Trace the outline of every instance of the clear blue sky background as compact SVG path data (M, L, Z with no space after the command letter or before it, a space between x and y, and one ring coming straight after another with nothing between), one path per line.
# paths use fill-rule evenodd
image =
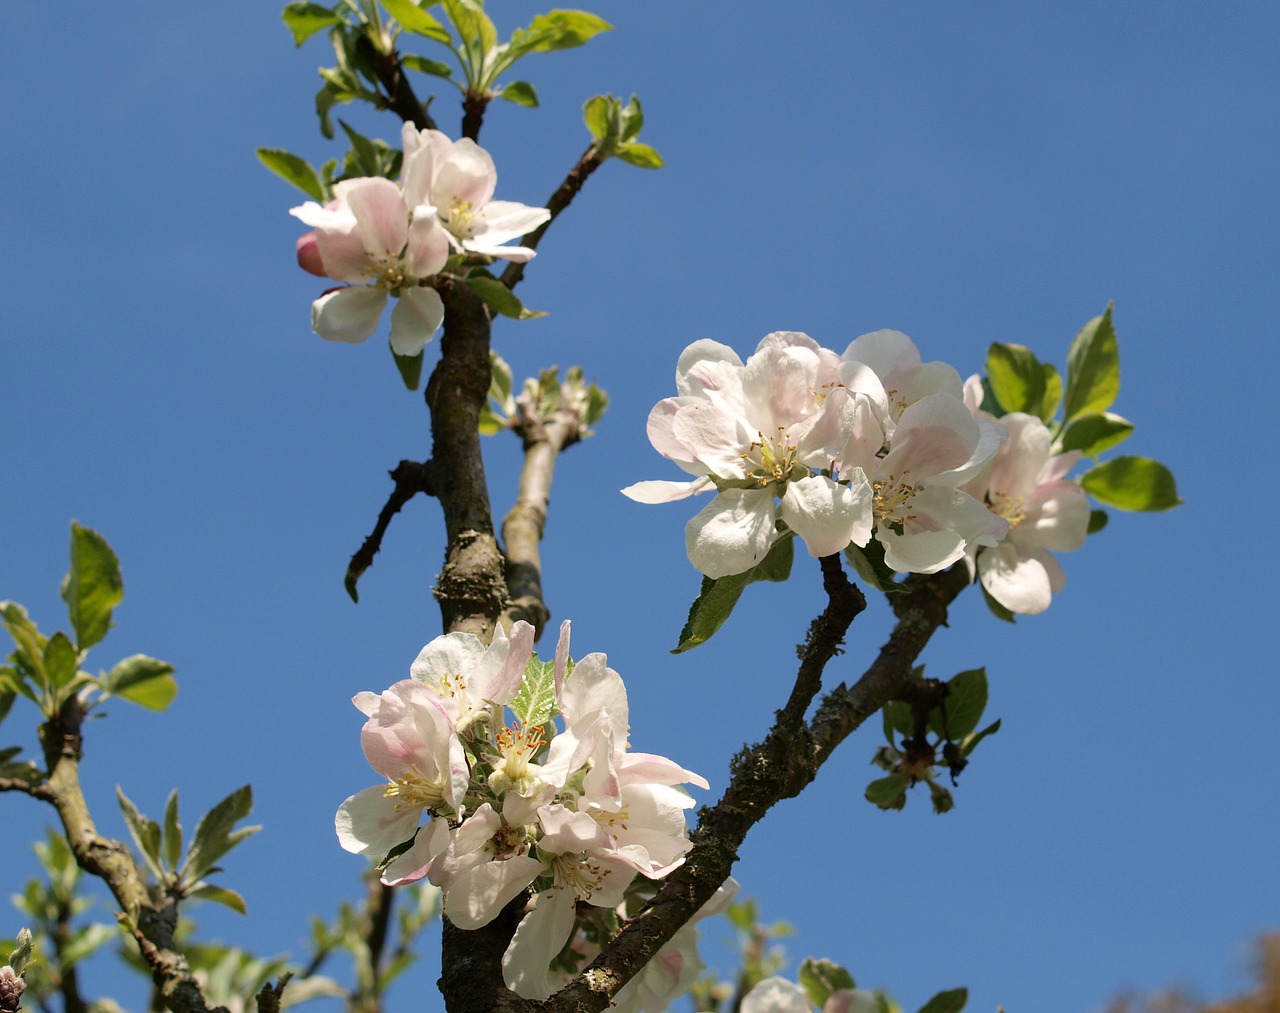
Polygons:
M970 593L924 657L933 676L986 664L1003 730L977 753L948 816L936 817L918 792L904 813L881 813L862 800L878 729L851 738L803 798L780 805L746 843L738 873L767 916L795 924L790 956L829 955L915 1008L937 989L968 984L974 1011L1097 1011L1117 989L1187 981L1211 998L1244 990L1250 937L1280 925L1280 780L1275 759L1276 466L1277 8L1265 3L597 3L618 31L572 53L527 60L542 108L494 107L481 136L500 166L499 197L541 203L587 142L578 108L595 92L640 93L663 172L608 164L548 236L520 294L549 318L496 326L495 344L520 373L581 362L614 398L597 436L560 462L545 555L547 592L556 618L573 618L575 654L605 650L631 689L634 747L669 754L723 788L729 756L762 733L794 674L794 648L818 607L816 564L802 559L789 585L758 587L713 643L679 658L668 655L699 581L683 554L682 528L694 506L640 507L615 492L637 479L679 477L647 444L643 423L689 341L712 336L747 354L768 330L798 328L837 350L862 331L895 326L966 374L980 367L991 340L1022 342L1061 364L1074 331L1114 299L1124 375L1117 410L1138 424L1128 448L1173 466L1187 505L1166 515L1123 516L1064 563L1071 582L1046 615L1004 626ZM113 785L155 816L178 784L188 822L237 784L252 782L264 831L229 859L225 882L246 894L251 917L197 910L204 932L266 952L299 951L308 918L355 894L359 862L336 847L331 814L344 796L369 784L350 695L394 682L441 623L429 591L443 555L437 504L420 499L400 515L354 606L340 579L391 487L385 471L429 447L422 398L402 389L381 337L361 347L327 345L309 332L309 304L323 286L293 264L297 194L258 165L254 146L284 146L319 162L340 152L319 137L310 105L326 42L295 51L272 0L196 5L143 1L120 5L7 5L0 54L4 164L0 596L24 601L46 630L65 622L56 592L72 517L105 533L122 558L128 595L96 666L142 651L176 664L182 692L164 718L121 705L89 730L85 778L102 829L122 836ZM25 798L4 796L0 895L16 890L36 869L25 843L52 815ZM880 602L857 622L833 680L860 673L889 625ZM392 1009L436 1008L432 952L394 998ZM511 503L515 440L489 443L496 509ZM494 1L492 13L506 31L540 8ZM0 738L33 744L28 715L16 709ZM397 125L359 112L361 128L394 140ZM456 133L453 93L443 92L434 112ZM117 998L138 1009L141 983Z

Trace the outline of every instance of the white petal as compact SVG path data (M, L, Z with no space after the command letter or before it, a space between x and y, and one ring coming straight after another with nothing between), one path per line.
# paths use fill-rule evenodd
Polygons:
M731 489L719 493L712 502L689 521L686 527L686 547L690 560L699 571L712 579L745 572L763 559L776 539L774 497L770 491Z
M552 987L549 975L550 964L568 940L575 918L575 892L570 889L559 889L538 895L536 907L522 919L503 957L503 978L508 988L527 999L546 999L551 995Z
M953 531L920 531L899 535L887 528L880 528L876 536L885 548L885 560L887 565L896 572L935 573L956 561L964 554L965 540Z
M747 993L741 1004L741 1013L812 1013L812 1007L805 991L801 986L777 976L763 979Z
M435 289L426 287L403 288L391 315L390 343L394 352L401 356L413 356L419 354L443 321L444 309L441 298Z
M624 488L621 492L634 501L649 504L671 502L715 487L709 478L703 477L689 482L682 482L655 480L643 481Z
M781 505L781 517L804 541L811 555L821 557L839 552L853 541L864 547L871 536L874 519L872 508L872 489L865 479L855 488L840 485L825 476L811 476L788 484Z
M445 892L444 913L459 928L470 930L480 928L487 924L546 868L538 860L525 856L516 855L506 859L486 862L464 870L450 883Z
M447 821L433 819L419 831L412 847L392 861L383 871L381 880L385 885L394 886L415 882L425 878L432 863L448 846L451 837Z
M337 812L335 818L335 827L341 846L349 852L381 857L394 847L410 839L417 828L422 809L405 810L398 808L396 799L386 797L386 784L368 788L346 799Z
M996 547L984 549L978 557L978 568L982 584L993 597L1012 612L1029 615L1045 611L1051 602L1052 592L1050 576L1042 562L1034 558L1020 558L1015 546L1006 543Z
M386 293L372 286L349 286L327 292L312 304L312 327L325 340L353 343L364 342L377 328L379 319L386 302Z

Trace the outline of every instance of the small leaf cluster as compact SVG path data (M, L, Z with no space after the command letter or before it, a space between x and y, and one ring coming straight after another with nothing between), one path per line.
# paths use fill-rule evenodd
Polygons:
M495 352L490 350L491 382L487 400L481 409L479 427L481 435L491 435L509 429L521 434L528 441L534 439L541 427L563 412L568 412L575 427L567 444L593 435L592 428L603 416L609 405L608 395L593 382L588 383L580 366L569 367L561 379L559 367L550 367L541 371L538 377L526 379L519 394L513 392L513 375L509 365Z
M170 664L142 655L131 656L95 676L82 669L88 650L103 640L111 628L113 611L123 600L123 584L117 558L105 539L99 533L72 523L69 572L61 584L61 595L67 606L71 633L60 631L45 637L22 606L12 601L0 602L0 617L14 644L14 650L0 667L0 721L7 715L19 695L34 702L46 720L54 719L74 697L84 715L112 697L119 697L149 709L163 711L172 702L177 690ZM0 762L8 765L17 750L4 750Z
M178 792L172 791L166 803L163 826L147 817L117 788L118 801L129 831L147 869L155 879L153 890L158 899L167 898L176 901L188 898L200 898L220 903L242 914L246 913L244 901L235 891L206 882L208 877L223 870L215 863L227 853L261 828L257 826L236 828L236 824L247 817L252 807L252 789L246 784L222 800L200 819L184 856L183 829L179 821Z
M703 576L699 594L691 606L676 647L670 653L683 653L707 641L727 620L747 586L757 581L784 582L789 578L794 560L793 538L789 536L776 541L762 560L752 568L742 573L719 578Z
M961 672L946 683L924 680L922 665L912 672L913 701L893 700L882 709L883 727L887 745L879 748L872 761L888 774L868 784L865 798L882 809L903 809L909 789L921 781L927 783L935 812L944 813L955 807L951 792L938 782L941 767L947 767L953 785L974 749L985 738L999 731L999 719L978 731L988 700L988 683L984 668Z
M1076 451L1093 460L1128 439L1134 428L1133 423L1109 410L1120 391L1118 342L1112 320L1112 307L1083 325L1068 349L1065 389L1060 373L1052 364L1040 362L1027 347L993 342L987 354L983 409L998 417L1011 412L1022 412L1042 418L1055 438L1055 449L1060 453ZM1080 477L1081 486L1101 503L1128 511L1162 511L1180 504L1173 475L1163 464L1144 457L1120 456L1094 466ZM1091 518L1090 534L1106 525L1106 513L1098 509Z
M836 992L842 990L853 990L858 987L850 972L842 966L828 959L807 958L799 968L797 980L816 1007L821 1011ZM919 1013L959 1013L967 1003L968 993L964 987L937 993L920 1009ZM884 991L878 988L874 994L881 1013L903 1013L903 1007Z
M624 107L620 99L610 94L601 94L587 101L584 106L584 121L593 138L593 146L600 159L614 157L638 168L657 169L663 166L663 160L657 151L647 144L640 143L637 139L644 122L642 107L634 93Z

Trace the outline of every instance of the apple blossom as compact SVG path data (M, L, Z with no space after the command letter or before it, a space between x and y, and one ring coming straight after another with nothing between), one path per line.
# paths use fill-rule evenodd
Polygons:
M726 346L707 340L696 342L682 353L676 376L678 396L658 403L649 415L648 433L655 449L698 478L690 482L647 481L629 486L622 492L638 502L660 503L715 489L715 499L686 525L686 547L692 564L705 575L716 578L744 572L763 559L779 536L779 521L800 536L813 556L829 555L852 543L865 546L872 533L872 487L861 467L838 471L832 466L853 435L851 429L868 410L858 405L867 395L847 390L836 382L838 360L809 337L795 332L776 332L765 337L745 364Z
M760 980L741 1001L741 1013L813 1013L814 1006L804 988L798 984L777 976ZM877 1013L881 1008L874 992L863 989L840 989L833 992L823 1005L822 1013Z
M348 284L325 293L312 304L312 327L326 340L359 343L373 334L390 294L398 298L392 313L390 339L393 350L404 357L418 354L443 320L443 304L437 292L420 284L443 269L448 258L449 240L432 207L410 203L399 185L378 176L343 180L334 185L335 199L324 207L311 200L289 212L314 229L315 247L312 251L308 235L298 241L299 264L315 273L317 257L324 275Z
M501 245L531 232L550 219L550 211L513 202L492 200L498 175L493 160L486 150L467 137L454 142L440 131L416 128L407 122L402 129L404 156L403 178L406 195L416 204L434 207L453 247L469 253L521 262L530 260L535 254L531 248Z
M1010 435L994 458L991 467L969 487L975 496L981 496L992 512L1008 523L1008 534L998 545L985 547L976 553L976 572L986 591L999 603L1017 614L1036 614L1048 608L1052 595L1063 588L1066 577L1051 551L1073 551L1082 545L1087 535L1090 510L1084 489L1065 475L1081 456L1078 451L1054 455L1052 434L1038 417L1014 412L997 419ZM973 552L967 557L973 573Z

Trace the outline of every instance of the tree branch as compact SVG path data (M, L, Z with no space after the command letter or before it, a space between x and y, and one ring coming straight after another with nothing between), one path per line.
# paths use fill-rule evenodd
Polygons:
M365 540L349 562L344 581L344 585L353 600L358 600L356 586L359 579L372 564L381 547L382 540L394 515L417 494L435 495L431 462L420 463L403 460L389 473L396 485L380 512L373 531Z
M461 126L461 135L474 141L478 141L479 134L483 124L483 117L490 99L487 95L468 92L464 96L463 105L464 115Z
M551 213L551 217L534 231L523 238L519 244L534 250L556 217L571 203L588 178L605 160L593 144L586 150L558 188L548 200L545 206ZM514 289L524 275L525 264L512 261L505 269L499 280L509 289Z
M357 53L365 59L386 92L386 106L403 120L420 129L436 129L436 124L424 105L418 100L400 62L398 53L394 49L389 53L382 53L365 34L361 34L356 41Z
M544 534L554 470L559 453L581 439L582 426L578 413L562 406L548 419L540 419L524 397L517 399L519 419L513 431L522 437L525 454L516 500L503 521L502 532L506 561L505 576L511 601L501 618L505 627L521 619L535 626L535 637L540 637L550 614L543 598L539 546Z

